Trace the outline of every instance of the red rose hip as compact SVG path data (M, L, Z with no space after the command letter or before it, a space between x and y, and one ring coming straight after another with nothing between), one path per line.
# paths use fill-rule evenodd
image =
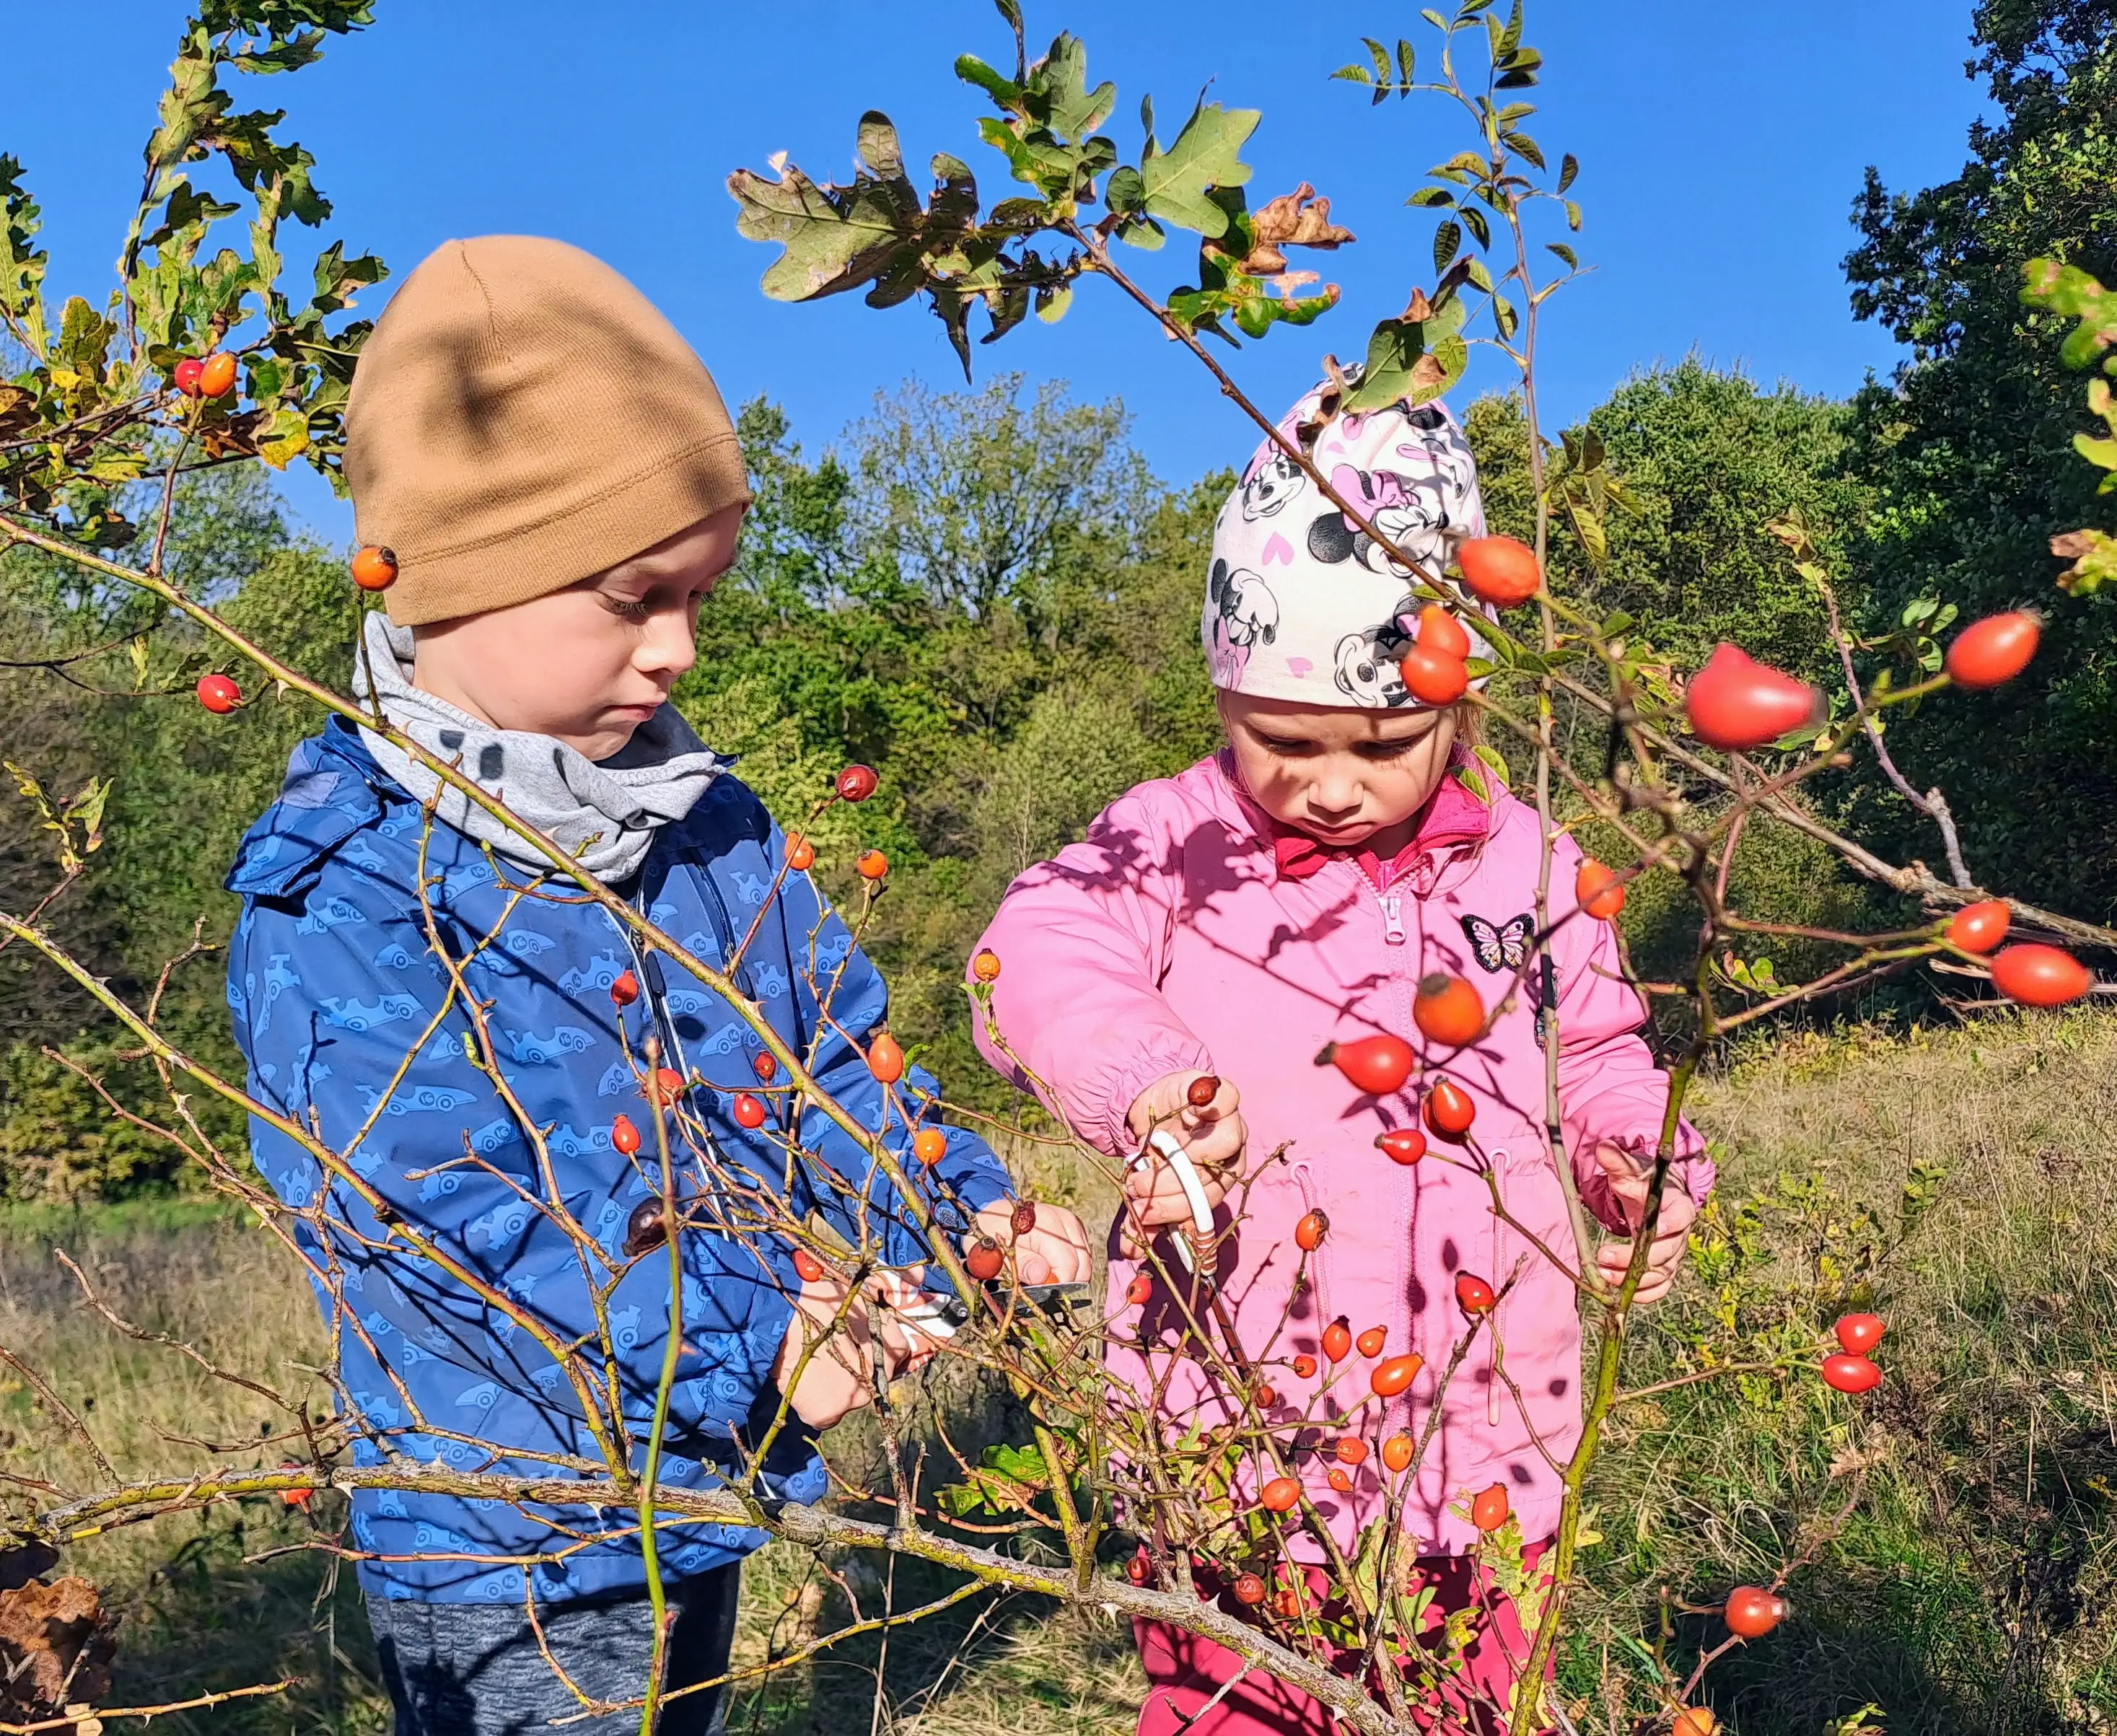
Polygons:
M1949 645L1945 659L1946 672L1957 686L1978 691L2000 686L2020 674L2034 656L2041 637L2041 620L2030 612L2016 611L1986 617L1963 629Z
M1369 1095L1382 1095L1399 1090L1409 1077L1415 1057L1409 1042L1391 1034L1381 1034L1344 1043L1329 1042L1316 1056L1317 1065L1334 1064L1356 1088Z
M1694 734L1710 746L1729 752L1760 748L1815 720L1820 709L1820 695L1806 684L1755 660L1735 645L1723 641L1686 686L1684 702Z

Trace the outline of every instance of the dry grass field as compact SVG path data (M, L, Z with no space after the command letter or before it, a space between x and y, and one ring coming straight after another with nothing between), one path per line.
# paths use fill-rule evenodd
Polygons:
M2000 1017L1964 1030L1795 1039L1738 1059L1703 1087L1696 1112L1723 1152L1723 1189L1683 1289L1641 1337L1628 1368L1635 1383L1690 1367L1739 1335L1810 1328L1849 1293L1889 1316L1888 1383L1858 1417L1806 1379L1718 1383L1672 1392L1626 1410L1597 1483L1592 1591L1561 1680L1583 1729L1622 1729L1665 1622L1674 1660L1713 1636L1684 1606L1807 1545L1793 1622L1715 1669L1710 1695L1726 1724L1746 1736L1818 1732L1871 1703L1896 1733L2102 1731L2116 1715L2117 1577L2117 1018ZM48 1373L128 1471L203 1462L203 1443L255 1439L266 1407L163 1349L128 1341L89 1311L48 1250L63 1245L131 1321L185 1337L220 1363L298 1390L319 1337L311 1297L256 1232L192 1207L145 1203L78 1217L18 1217L0 1229L0 1342ZM293 1674L302 1683L281 1698L171 1720L185 1729L361 1732L385 1724L357 1597L277 1503L258 1503L121 1531L81 1549L68 1565L100 1580L124 1617L119 1693L133 1704ZM828 1654L749 1694L731 1728L786 1735L882 1728L912 1736L1114 1736L1129 1730L1140 1683L1115 1624L1017 1601L972 1601L929 1628ZM740 1656L749 1663L831 1627L843 1609L791 1556L768 1550L752 1565ZM0 1467L76 1482L84 1470L15 1378L0 1368ZM1004 1410L970 1389L939 1397L972 1427L1005 1431ZM1080 1196L1077 1174L1042 1177L1045 1197ZM853 1569L902 1601L927 1588ZM1857 1505L1825 1535L1813 1527L1858 1494Z

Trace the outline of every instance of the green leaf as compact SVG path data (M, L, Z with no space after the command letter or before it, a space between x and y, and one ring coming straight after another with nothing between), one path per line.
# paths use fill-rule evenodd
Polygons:
M1577 177L1580 167L1577 159L1570 152L1562 155L1561 169L1555 191L1562 195L1569 189Z
M902 169L897 136L887 117L872 110L859 123L858 147L864 168L851 187L820 187L789 163L775 180L740 169L728 178L728 189L739 205L738 231L747 238L780 242L785 251L764 274L762 288L772 298L796 302L855 288L889 273L894 256L919 246L923 212Z
M1569 229L1577 233L1581 228L1582 218L1580 206L1575 201L1566 201L1565 205Z
M1229 220L1226 210L1206 196L1211 188L1238 187L1248 182L1252 172L1238 155L1261 118L1258 110L1229 108L1201 101L1166 153L1145 155L1139 167L1142 205L1149 215L1215 239L1225 233Z
M1460 249L1462 238L1462 230L1460 224L1452 219L1446 219L1437 228L1433 242L1433 261L1437 274L1445 273Z
M1035 313L1038 319L1045 324L1054 324L1063 318L1070 306L1073 292L1071 284L1061 284L1038 288L1036 293Z
M1086 61L1085 44L1077 38L1062 33L1033 71L1026 89L1031 112L1054 133L1077 145L1086 140L1108 117L1116 101L1117 86L1108 81L1091 91L1086 83Z
M1000 108L1013 110L1020 100L1021 87L975 55L966 53L957 58L954 69L959 79L982 88Z
M1414 45L1409 39L1400 38L1396 44L1396 53L1402 94L1407 94L1414 80L1416 55Z
M1368 68L1357 63L1349 63L1328 75L1331 79L1355 83L1365 86L1372 83L1372 75Z
M305 452L311 443L307 415L297 408L284 405L275 408L257 436L258 456L274 470L283 470L295 458Z
M1503 787L1509 786L1510 780L1506 761L1496 750L1487 745L1481 744L1471 748L1472 755L1488 768Z
M1347 410L1376 410L1401 400L1416 406L1442 394L1460 378L1468 362L1468 349L1458 334L1466 312L1460 298L1451 296L1437 307L1417 295L1404 316L1377 324L1372 334L1359 382L1344 399Z
M1446 188L1429 187L1419 189L1406 200L1407 205L1416 207L1453 207L1455 203L1455 195Z
M1546 243L1547 249L1560 258L1570 270L1577 271L1579 268L1578 256L1574 249L1563 243Z

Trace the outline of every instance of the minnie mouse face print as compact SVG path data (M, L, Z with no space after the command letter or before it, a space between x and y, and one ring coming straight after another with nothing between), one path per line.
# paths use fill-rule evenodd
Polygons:
M1235 686L1253 647L1271 644L1276 635L1280 617L1279 601L1258 573L1232 567L1223 559L1215 559L1210 572L1206 615L1206 637L1218 685ZM1231 677L1224 682L1218 678L1224 669Z
M1246 523L1276 515L1303 486L1306 478L1293 459L1274 446L1268 455L1243 478L1239 489L1241 516Z

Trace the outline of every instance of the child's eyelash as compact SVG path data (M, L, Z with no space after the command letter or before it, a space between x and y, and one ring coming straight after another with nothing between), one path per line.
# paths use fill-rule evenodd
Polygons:
M606 599L606 605L614 612L626 619L636 621L644 620L651 612L648 604L643 601L634 601L613 598Z

